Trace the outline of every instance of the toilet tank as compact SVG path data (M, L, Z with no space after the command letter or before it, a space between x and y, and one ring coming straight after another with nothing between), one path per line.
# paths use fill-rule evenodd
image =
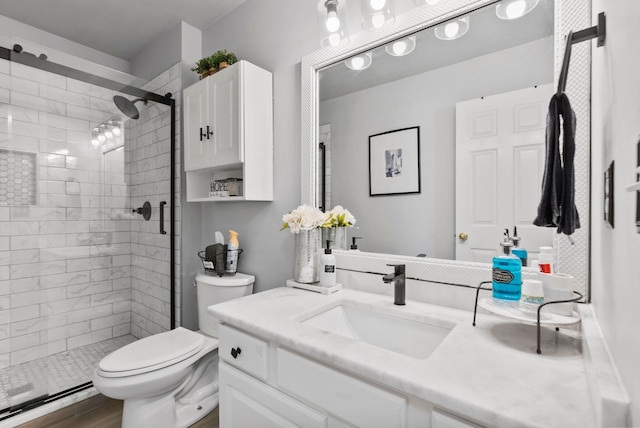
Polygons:
M238 273L232 276L223 276L199 274L196 277L197 295L198 315L200 330L209 336L218 337L218 320L207 314L207 307L230 300L252 294L255 276Z

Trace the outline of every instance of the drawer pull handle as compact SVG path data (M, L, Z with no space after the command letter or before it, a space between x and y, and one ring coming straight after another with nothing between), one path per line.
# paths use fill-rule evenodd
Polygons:
M232 348L231 350L231 354L234 359L236 359L241 352L241 348L237 347L238 348Z

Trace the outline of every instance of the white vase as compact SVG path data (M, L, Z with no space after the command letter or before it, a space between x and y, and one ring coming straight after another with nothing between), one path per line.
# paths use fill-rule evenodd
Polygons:
M307 230L301 230L295 237L295 257L294 280L301 283L311 283L319 281L319 273L317 259L320 252L322 234L318 228Z
M326 244L326 240L330 240L330 248L335 249L344 250L348 249L347 231L347 227L333 227L326 229L325 240L323 243L323 248Z

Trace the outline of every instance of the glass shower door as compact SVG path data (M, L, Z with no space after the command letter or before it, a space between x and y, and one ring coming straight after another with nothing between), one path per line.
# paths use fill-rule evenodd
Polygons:
M95 366L105 355L139 338L171 329L170 233L170 224L167 204L164 223L160 224L161 202L171 203L170 190L171 107L150 102L146 106L139 102L140 117L136 120L125 117L113 103L114 95L135 98L114 90L10 61L0 60L0 418L23 405L49 398L90 384ZM152 206L149 221L133 210L143 206L147 200Z

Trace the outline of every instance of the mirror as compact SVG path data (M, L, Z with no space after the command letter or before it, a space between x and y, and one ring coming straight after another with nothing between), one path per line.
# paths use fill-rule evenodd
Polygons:
M422 30L400 40L376 47L349 59L332 64L319 70L319 141L325 145L326 169L320 161L318 188L322 202L323 173L326 179L324 199L327 206L344 205L358 218L357 228L349 234L362 236L361 249L373 252L472 261L490 261L502 237L503 228L517 226L524 244L536 245L528 248L534 257L539 245L552 245L551 230L533 227L544 163L544 119L553 81L553 2L540 2L530 13L517 19L507 20L498 18L495 5L490 5L465 15L463 23L469 26L466 34L451 40L441 40L439 31L451 25L461 27L457 19ZM515 177L503 177L509 165L498 165L476 174L493 174L496 182L486 183L460 171L463 153L457 153L456 138L461 138L456 119L456 104L475 99L487 98L483 111L494 111L496 100L500 102L499 109L520 108L525 102L501 94L540 86L535 124L529 123L525 142L529 151L521 155L531 158L532 142L537 140L536 167L514 168ZM534 192L528 196L523 222L510 221L509 215L523 199L511 197L513 192L503 192L497 201L491 199L496 192L473 188L474 180L495 188L500 181L523 182L522 186ZM376 170L374 158L383 156L380 145L399 144L404 166L392 174ZM409 169L415 160L415 144L404 144L400 134L387 132L419 126L419 175ZM500 159L487 159L494 146L484 148L481 153L469 153L475 168ZM513 136L504 135L512 130L500 126L497 133L471 142L487 146L487 139L502 138L501 144L507 144ZM420 193L404 193L403 180L420 184ZM350 62L370 58L371 64L367 69L353 70ZM492 228L493 240L488 231L478 231L474 224L499 223L503 225ZM472 221L456 214L458 210L469 211L483 210ZM412 52L402 56L394 56L407 44L415 46ZM381 133L390 141L378 141L382 136L372 138L370 148L369 137ZM463 232L469 237L463 241L456 236ZM475 120L464 116L459 122ZM457 190L464 182L464 192Z
M332 186L326 196L327 209L341 203L357 217L359 229L348 233L366 237L360 243L361 250L407 256L420 254L443 259L454 259L458 231L455 227L455 168L456 103L546 84L551 92L554 85L554 58L561 57L563 34L581 23L587 28L591 17L562 0L541 0L535 10L516 21L502 21L496 18L496 1L465 2L445 1L448 6L437 11L425 5L398 17L394 26L376 34L365 32L357 34L347 47L324 49L304 58L302 64L302 161L310 167L302 173L302 201L318 206L321 201L321 164L318 160L318 143L325 142L325 154L329 159ZM420 194L370 196L369 136L415 126L420 126L420 170L421 190ZM589 96L588 79L581 76L588 73L588 53L573 50L567 91L578 114L578 131L576 137L587 149L576 152L576 160L585 171L576 170L576 198L582 221L588 216L588 100ZM566 264L563 271L573 274L586 286L588 230L585 226L572 236L572 242L548 229L558 252L558 265ZM468 33L458 39L445 41L434 38L434 27L471 14ZM386 54L385 47L395 40L412 35L416 37L416 48L409 56L399 58ZM362 53L371 54L372 65L367 69L354 72L346 67L344 60ZM522 24L524 19L546 19L545 24ZM414 93L414 97L400 98L400 92ZM538 197L534 195L530 204L537 208ZM455 76L453 87L445 82ZM560 29L559 35L553 33L553 28ZM400 89L407 81L409 88Z

